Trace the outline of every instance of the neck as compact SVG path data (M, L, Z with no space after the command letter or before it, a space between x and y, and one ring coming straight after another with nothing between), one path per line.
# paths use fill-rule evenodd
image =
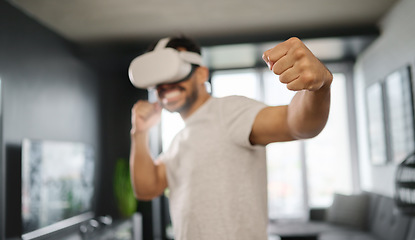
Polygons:
M202 93L204 94L200 94L196 101L192 104L190 108L184 111L179 112L179 113L184 121L185 120L189 117L198 109L211 97L207 92Z

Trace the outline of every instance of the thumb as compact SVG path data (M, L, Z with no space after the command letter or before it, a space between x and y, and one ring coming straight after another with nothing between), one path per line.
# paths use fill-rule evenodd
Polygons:
M264 55L263 53L262 58L267 65L270 70L272 70L273 66L274 66L275 62L270 60L268 56L268 52L264 52Z

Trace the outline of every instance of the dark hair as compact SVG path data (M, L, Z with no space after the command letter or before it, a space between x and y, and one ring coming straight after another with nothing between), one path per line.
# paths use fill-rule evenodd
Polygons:
M168 47L176 49L182 47L186 49L186 51L193 52L200 54L201 54L201 48L198 43L194 40L190 38L183 35L175 37L171 37L169 42L166 47ZM154 50L154 49L157 44L159 40L150 45L147 51L151 51Z

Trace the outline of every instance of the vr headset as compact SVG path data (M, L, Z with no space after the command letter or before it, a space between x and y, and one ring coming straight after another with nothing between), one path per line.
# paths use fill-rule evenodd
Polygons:
M192 65L202 65L202 58L200 54L193 52L183 51L179 51L173 48L166 47L170 40L170 38L162 38L157 44L153 51L146 53L135 58L131 63L129 67L129 77L132 84L138 88L151 88L161 84L178 82L182 80L185 80L192 71Z

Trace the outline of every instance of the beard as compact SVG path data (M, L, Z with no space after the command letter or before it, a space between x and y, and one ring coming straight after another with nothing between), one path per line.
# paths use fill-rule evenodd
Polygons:
M193 105L196 101L198 99L199 95L196 82L193 82L191 88L191 92L185 97L185 101L182 105L175 109L169 109L167 105L162 103L163 104L161 104L163 108L172 113L174 112L183 113L188 112ZM179 87L179 90L182 91L187 91L183 88Z

